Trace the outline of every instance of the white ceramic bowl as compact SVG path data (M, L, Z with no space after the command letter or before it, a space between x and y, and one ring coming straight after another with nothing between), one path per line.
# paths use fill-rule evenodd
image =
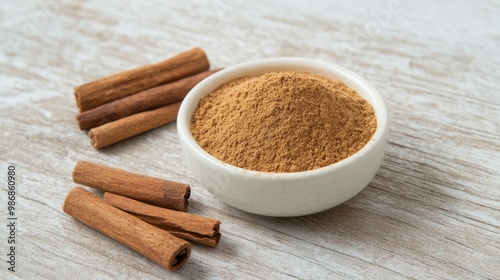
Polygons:
M297 216L315 213L334 207L353 197L368 185L375 175L383 159L388 133L388 112L382 97L365 79L350 71L335 65L315 60L299 58L275 58L246 63L227 68L205 79L192 89L182 102L177 119L177 127L184 157L192 173L199 183L220 200L236 208L252 213L270 216ZM278 71L307 72L342 81L364 98L373 106L377 120L377 128L371 140L358 152L343 160L328 166L309 171L289 173L272 173L247 170L222 162L202 149L194 139L190 131L191 118L201 98L211 93L222 84L237 78L247 76L255 76Z

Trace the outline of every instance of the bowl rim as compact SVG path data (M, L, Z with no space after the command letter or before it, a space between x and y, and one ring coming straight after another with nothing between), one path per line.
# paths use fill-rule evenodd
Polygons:
M279 57L252 61L243 63L225 68L206 78L191 89L184 99L179 109L177 121L177 129L181 143L183 140L186 145L202 158L211 164L219 168L227 174L252 178L264 178L274 180L297 180L305 177L322 176L343 168L352 164L366 155L372 150L377 148L379 144L385 140L388 131L389 119L388 109L382 97L379 93L368 81L352 71L332 63L307 58L289 57ZM340 76L344 79L348 79L353 83L362 88L372 99L361 96L370 103L374 110L377 121L377 127L375 132L367 143L357 152L342 160L326 166L311 170L295 172L268 172L252 170L239 167L230 164L216 158L203 149L193 137L190 130L191 118L199 103L199 100L213 91L207 92L206 88L218 87L224 83L237 78L246 76L245 71L271 65L275 65L279 68L284 66L288 67L293 66L311 68L329 72L336 76ZM242 74L229 79L228 78L236 73ZM196 106L189 115L190 106ZM339 79L344 82L346 80Z

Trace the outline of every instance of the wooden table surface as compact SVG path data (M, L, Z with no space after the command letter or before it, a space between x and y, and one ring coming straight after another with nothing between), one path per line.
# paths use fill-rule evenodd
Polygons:
M500 279L500 55L500 5L498 1L418 1L388 0L366 1L246 1L236 0L194 1L88 1L35 0L31 1L1 1L0 6L1 42L0 62L1 174L0 211L4 226L0 226L0 278L5 279L306 279L386 279L397 278L438 279ZM245 213L220 202L195 181L182 158L175 124L170 124L102 150L93 150L86 135L78 129L74 118L77 111L71 88L84 82L126 69L159 61L194 47L202 47L207 53L212 67L225 67L252 60L285 56L308 57L335 63L355 71L370 81L382 94L390 108L391 130L386 156L376 177L362 192L342 205L318 214L293 218L271 218ZM73 187L71 172L77 160L87 160L147 175L189 183L192 187L189 212L220 219L223 238L216 249L194 245L188 264L173 274L137 253L83 225L62 212L61 207L68 191ZM8 272L8 245L7 179L8 165L16 168L16 272Z

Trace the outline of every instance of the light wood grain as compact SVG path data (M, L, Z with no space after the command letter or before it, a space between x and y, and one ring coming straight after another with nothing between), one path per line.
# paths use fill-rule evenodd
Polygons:
M10 163L16 165L19 175L18 273L8 273L5 261L7 246L5 239L0 242L0 278L5 279L292 279L327 279L344 278L367 279L407 278L428 279L500 279L500 273L500 75L500 5L498 1L400 1L400 9L376 27L377 17L388 13L390 0L364 1L159 1L34 1L0 2L0 112L1 136L0 155L2 175ZM391 131L385 159L377 175L367 188L346 203L319 214L294 218L270 218L247 214L221 203L193 179L182 158L174 123L99 151L92 148L86 135L79 130L74 119L77 112L72 91L73 86L122 70L160 61L192 47L201 47L206 51L213 68L224 67L251 60L283 56L309 57L340 64L361 74L381 92L391 111ZM71 171L76 160L88 160L143 174L191 184L190 212L220 220L223 237L216 249L193 245L192 257L180 271L171 273L137 253L86 227L63 213L61 209L66 193L75 185L71 180ZM0 194L0 216L6 218L6 189L2 186ZM8 229L2 225L0 232L5 238Z

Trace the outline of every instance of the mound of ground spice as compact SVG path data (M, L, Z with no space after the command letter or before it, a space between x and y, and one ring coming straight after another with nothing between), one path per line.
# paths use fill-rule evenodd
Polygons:
M202 99L192 117L191 132L200 146L213 156L227 163L246 169L268 172L297 172L310 170L330 165L348 157L358 151L369 141L376 129L376 120L373 109L370 104L342 82L307 73L283 72L276 72L254 77L245 77L224 84L216 90Z

